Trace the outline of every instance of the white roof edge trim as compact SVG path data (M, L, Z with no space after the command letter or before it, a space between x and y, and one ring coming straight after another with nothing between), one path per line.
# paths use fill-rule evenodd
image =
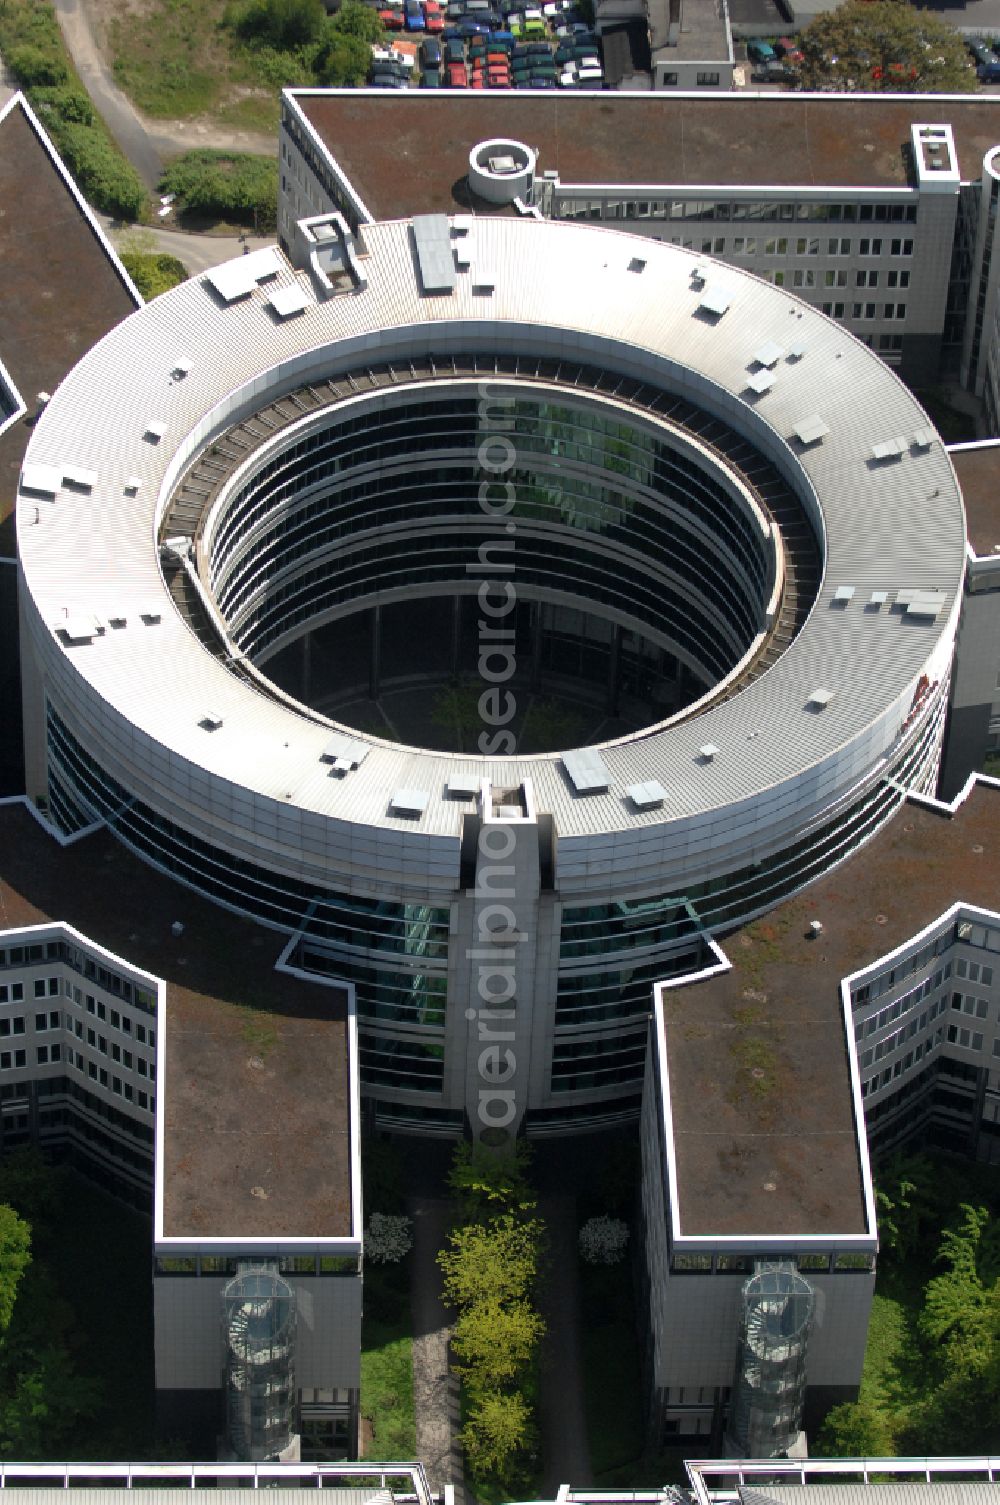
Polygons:
M0 381L10 393L14 401L14 408L12 412L6 419L0 420L0 437L27 412L27 406L20 391L2 360L0 358Z

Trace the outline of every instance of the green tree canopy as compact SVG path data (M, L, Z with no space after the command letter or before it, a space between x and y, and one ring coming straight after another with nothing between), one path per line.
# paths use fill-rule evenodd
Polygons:
M372 60L370 45L359 36L335 31L328 28L318 49L314 65L316 76L319 82L330 87L358 87L366 81Z
M376 10L358 0L343 0L341 7L327 22L327 29L337 34L354 36L369 44L378 42L385 36L385 28Z
M31 1261L31 1227L9 1206L0 1204L0 1333L6 1332L10 1325L14 1310L18 1287L24 1273Z
M453 1326L451 1344L459 1368L477 1390L493 1389L513 1379L530 1363L535 1349L545 1330L545 1323L526 1300L502 1303L487 1295L487 1298L463 1310Z
M248 0L245 4L228 7L223 21L245 42L274 48L280 51L290 51L316 42L319 38L327 15L322 0Z
M880 1254L902 1263L916 1251L926 1233L932 1228L940 1226L939 1171L926 1155L910 1155L896 1153L875 1169L875 1197L878 1221Z
M460 1438L473 1475L491 1474L501 1480L508 1475L512 1464L531 1443L532 1434L529 1408L521 1395L497 1392L484 1397L461 1431Z
M891 1455L894 1451L893 1442L884 1412L867 1400L860 1400L855 1403L845 1403L835 1407L828 1413L816 1438L811 1440L810 1446L817 1456L840 1458L849 1457L882 1457Z
M449 1247L439 1253L438 1261L444 1273L444 1290L449 1303L461 1309L489 1299L495 1302L518 1302L530 1296L537 1275L543 1228L539 1220L520 1221L511 1214L505 1214L487 1226L472 1224L456 1229L451 1235Z
M485 1146L462 1142L456 1148L448 1178L449 1187L459 1203L463 1221L471 1222L478 1221L500 1212L529 1212L534 1210L536 1201L527 1177L531 1162L531 1147L524 1141L518 1141L512 1149L497 1151Z
M915 8L904 0L847 0L836 9L819 15L799 35L798 41L805 58L799 70L802 87L807 89L914 92L970 92L979 87L961 36L932 12Z

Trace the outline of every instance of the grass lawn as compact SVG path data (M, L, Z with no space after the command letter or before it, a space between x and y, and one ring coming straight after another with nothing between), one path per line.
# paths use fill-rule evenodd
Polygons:
M408 1261L399 1266L367 1265L364 1282L365 1309L362 1330L361 1383L361 1410L364 1438L363 1457L377 1461L407 1460L416 1456L416 1442L412 1360L412 1328L409 1303Z
M103 10L114 78L141 111L155 118L182 118L210 115L222 126L276 132L281 84L310 83L294 56L272 55L264 64L230 46L230 34L221 26L227 0L151 0L147 3L106 6L98 0L99 13ZM276 73L268 78L267 67Z

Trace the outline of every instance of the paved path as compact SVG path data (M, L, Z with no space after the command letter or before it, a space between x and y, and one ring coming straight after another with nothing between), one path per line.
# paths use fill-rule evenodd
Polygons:
M95 212L95 216L116 248L120 250L123 240L127 246L130 235L139 234L144 241L147 236L152 237L156 250L177 257L192 276L196 276L223 262L242 254L244 242L250 252L274 244L274 238L247 234L245 241L237 236L218 236L167 229L159 225L137 227Z
M539 1200L539 1213L546 1225L549 1241L549 1270L541 1292L541 1310L548 1328L543 1342L540 1380L539 1413L544 1496L552 1499L561 1483L580 1487L591 1483L590 1462L586 1433L583 1388L583 1366L579 1326L579 1288L577 1270L577 1222L575 1197L550 1193Z
M415 1196L408 1208L414 1219L413 1281L411 1299L414 1337L413 1358L417 1453L425 1465L432 1490L438 1492L448 1483L455 1484L457 1505L461 1505L464 1498L461 1454L456 1438L459 1422L458 1384L448 1370L449 1314L442 1301L441 1274L435 1256L443 1246L449 1226L450 1203L442 1200Z
M155 121L141 114L118 86L99 49L83 0L54 0L56 13L66 45L88 93L118 144L150 190L156 190L165 158L198 147L204 147L276 155L277 134L235 129L223 131L202 120Z

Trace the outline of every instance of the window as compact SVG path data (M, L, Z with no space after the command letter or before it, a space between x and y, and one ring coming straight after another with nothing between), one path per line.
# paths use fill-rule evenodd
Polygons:
M43 978L35 978L33 984L34 996L36 999L46 997L46 980Z
M770 255L787 255L788 243L787 238L772 238L765 241L765 254Z
M87 1044L92 1048L96 1046L96 1032L91 1028L87 1028Z
M679 76L677 72L664 72L661 76L661 86L666 87L670 87L677 86Z
M908 256L912 255L913 249L913 239L893 239L891 242L891 248L890 253L894 256Z
M877 238L876 239L862 238L859 243L859 254L862 256L879 256L882 252L882 240Z
M891 270L887 272L887 286L894 289L896 288L905 289L909 287L910 279L910 273L907 269L903 271Z
M756 237L735 237L733 245L733 250L734 254L738 254L755 255L757 251L757 241Z
M827 288L846 288L847 284L847 271L843 270L829 270L824 273L824 286Z
M711 72L710 71L696 73L696 86L718 87L720 80L720 75L718 71Z
M796 288L815 288L816 275L813 269L796 269L793 274L793 286Z
M785 286L786 275L783 270L776 270L774 273L774 282L776 286Z
M35 1014L35 1028L36 1032L43 1032L47 1030L48 1026L48 1017L46 1013Z
M799 238L796 242L796 255L806 255L810 256L819 254L819 238Z
M904 319L906 315L906 306L903 302L894 304L886 304L884 308L884 317L887 319Z
M840 301L835 303L824 303L822 307L823 313L829 317L840 318L844 318L845 305Z
M828 242L828 255L833 256L846 256L850 254L851 246L851 242L849 238L831 238Z
M40 1046L36 1048L36 1056L37 1064L41 1065L48 1064L49 1058L49 1051L47 1046Z
M112 1009L110 1013L110 1021L112 1028L119 1029L120 1027L120 1016L117 1010Z
M866 303L865 306L864 318L867 320L874 320L876 316L876 305L873 303Z
M878 284L878 272L873 270L871 271L861 270L856 273L855 284L857 288L876 287Z

